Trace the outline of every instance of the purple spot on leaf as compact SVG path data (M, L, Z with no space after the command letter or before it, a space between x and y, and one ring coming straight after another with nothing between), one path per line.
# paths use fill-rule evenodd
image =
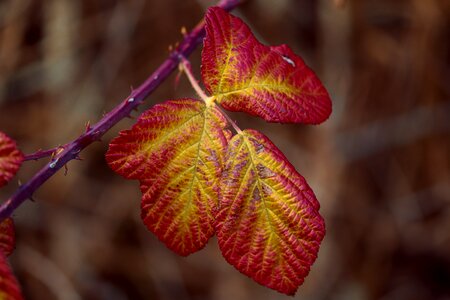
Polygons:
M258 176L262 179L270 178L271 177L275 176L275 173L271 170L262 164L260 163L258 163L256 167L258 174Z

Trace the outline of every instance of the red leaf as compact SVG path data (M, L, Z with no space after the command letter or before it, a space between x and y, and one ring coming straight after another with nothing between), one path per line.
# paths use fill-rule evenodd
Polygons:
M220 208L216 218L216 228L219 246L226 260L240 271L263 285L289 295L293 295L309 272L311 266L316 259L318 250L325 233L324 221L318 212L319 205L313 192L304 179L294 168L270 140L262 134L254 130L245 130L235 136L230 141L222 176L219 203Z
M10 138L2 132L0 132L0 187L4 186L15 174L19 168L23 160L23 154L17 149L15 141Z
M10 300L14 300L23 299L20 290L19 286L16 279L13 274L6 260L6 256L10 255L14 248L15 241L15 237L14 224L12 218L8 218L0 223L0 299Z
M112 169L127 178L132 178L141 180L142 200L142 218L149 230L153 232L171 249L181 255L187 255L204 247L208 240L214 233L213 209L217 206L218 192L218 181L222 170L223 158L229 136L226 126L226 121L215 105L207 106L202 102L190 99L184 99L166 102L155 106L142 115L132 129L121 132L119 137L111 142L106 158Z
M3 253L0 253L0 299L5 300L19 300L23 299L20 290L18 283L9 266Z
M6 219L0 223L0 252L2 252L5 256L9 256L12 252L14 250L15 240L15 236L14 223L12 218L8 218Z
M327 92L322 84L312 70L308 68L301 58L294 54L289 47L285 45L270 47L261 44L254 36L247 25L240 19L231 15L219 7L213 7L208 10L206 17L206 35L202 55L202 77L207 89L224 108L233 111L243 111L263 118L267 121L274 122L306 123L313 124L321 123L328 118L331 112L331 101Z

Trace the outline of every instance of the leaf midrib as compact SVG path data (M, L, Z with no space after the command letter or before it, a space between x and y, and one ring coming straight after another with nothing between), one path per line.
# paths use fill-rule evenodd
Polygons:
M246 137L244 135L244 142L249 152L250 156L250 160L251 168L255 171L256 177L256 184L258 187L263 205L263 209L265 213L266 219L270 229L270 235L267 239L270 240L272 235L277 236L279 243L285 244L296 257L298 260L304 261L304 257L299 257L294 250L291 244L284 240L284 237L280 236L280 235L273 224L271 214L273 215L281 221L285 227L286 225L283 219L278 216L276 212L267 207L265 198L262 194L262 188L263 180L259 176L254 162L254 158L259 160L254 152L250 146ZM268 245L268 240L265 245L263 260L264 261L266 250ZM286 229L289 229L288 225Z

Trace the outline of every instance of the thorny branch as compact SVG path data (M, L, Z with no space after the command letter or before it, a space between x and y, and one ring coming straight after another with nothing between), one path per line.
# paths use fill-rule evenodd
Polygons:
M60 146L46 150L42 150L42 149L35 152L34 153L25 155L24 160L24 161L37 160L51 156L53 157L54 156L65 149L65 146Z
M205 33L204 26L204 21L202 21L189 33L185 35L183 40L179 45L169 56L139 87L132 91L130 95L117 106L108 113L98 122L91 127L87 127L87 131L74 140L64 145L63 151L57 151L50 162L41 169L27 182L19 187L13 195L0 206L0 221L10 216L16 208L20 206L24 201L32 197L33 193L44 183L71 160L76 159L81 151L92 143L99 140L105 133L121 120L129 116L131 112L139 106L144 100L148 96L178 67L180 57L188 57L202 41ZM227 10L231 10L239 4L242 0L221 0L217 5Z

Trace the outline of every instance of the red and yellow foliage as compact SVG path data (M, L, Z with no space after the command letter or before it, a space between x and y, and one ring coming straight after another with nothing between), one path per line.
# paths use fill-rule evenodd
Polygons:
M16 173L20 166L23 160L23 154L17 148L15 141L2 132L0 130L0 187L4 186Z
M254 36L247 25L238 18L217 7L209 8L206 18L206 34L202 56L202 77L207 89L224 108L233 111L242 111L262 118L270 122L318 124L326 120L331 112L331 101L325 88L314 73L299 56L295 55L287 45L269 47L261 44Z
M20 290L17 280L13 274L9 265L6 258L8 256L12 253L15 243L15 237L14 224L12 218L8 218L0 223L0 300L19 300L23 299Z
M126 178L139 180L142 193L142 218L146 226L171 249L181 255L187 255L204 247L210 237L216 233L221 251L228 262L259 283L291 296L303 282L316 258L325 230L324 222L318 211L319 204L311 188L276 146L264 135L254 130L241 130L236 128L237 134L232 137L226 119L218 105L230 110L246 112L272 122L317 124L327 119L331 112L331 102L327 92L315 74L285 45L274 47L265 46L258 42L244 22L216 7L209 9L206 18L206 34L202 56L202 77L210 96L202 101L190 99L172 100L155 106L142 114L131 130L124 130L110 144L106 159L112 169Z

